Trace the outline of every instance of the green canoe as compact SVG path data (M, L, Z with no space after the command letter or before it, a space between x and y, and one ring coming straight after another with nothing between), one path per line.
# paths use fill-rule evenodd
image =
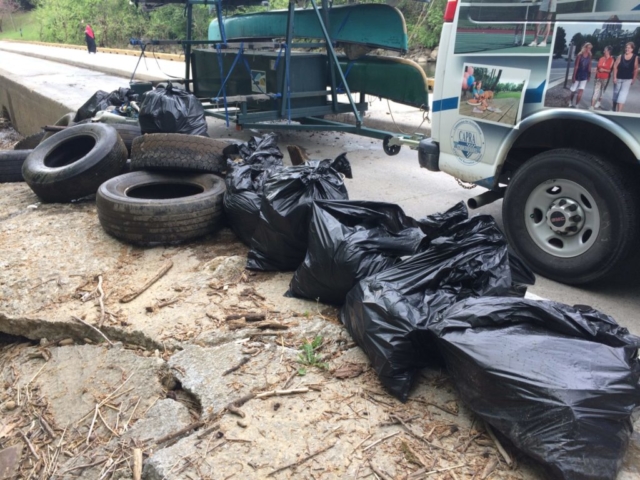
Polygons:
M428 105L428 82L425 72L417 63L407 59L392 57L382 57L366 56L358 60L350 61L343 57L339 58L341 67L344 73L351 92L359 92L387 99L395 102L420 108Z
M397 8L382 4L357 4L353 5L337 6L330 9L329 23L330 23L329 33L333 41L343 43L352 43L377 48L406 52L408 47L406 23L402 14ZM224 19L225 34L228 41L253 40L267 40L286 37L288 10L275 10L271 11L232 16ZM300 38L324 39L315 11L311 9L296 9L294 16L294 36ZM218 19L214 19L209 26L208 37L209 41L222 41L219 29Z

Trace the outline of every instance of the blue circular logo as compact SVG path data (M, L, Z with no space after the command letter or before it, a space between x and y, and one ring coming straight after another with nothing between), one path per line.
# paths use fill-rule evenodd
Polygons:
M461 163L468 165L473 165L481 161L484 155L485 147L485 140L482 130L476 122L464 119L459 121L452 127L451 138L451 146L454 153Z

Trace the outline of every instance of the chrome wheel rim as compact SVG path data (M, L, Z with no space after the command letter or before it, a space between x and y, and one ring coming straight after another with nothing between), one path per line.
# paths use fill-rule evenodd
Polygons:
M570 258L584 254L592 247L598 236L600 228L600 214L594 198L584 187L572 181L564 179L552 179L541 184L534 189L529 196L525 205L524 219L528 233L535 244L545 252L557 257Z

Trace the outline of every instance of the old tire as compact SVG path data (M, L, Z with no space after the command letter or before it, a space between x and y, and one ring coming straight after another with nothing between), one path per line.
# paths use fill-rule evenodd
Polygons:
M75 113L68 113L56 121L55 126L59 126L66 127L74 125ZM44 137L43 135L42 141L43 141L50 137L59 132L45 132Z
M630 176L625 174L621 167L609 163L594 155L581 151L569 149L558 149L542 153L529 160L516 172L508 186L503 205L503 217L507 238L516 252L535 272L557 281L569 284L582 284L594 281L616 270L625 260L631 252L638 239L638 211L637 200L629 180Z
M103 182L121 173L127 160L126 148L116 131L109 125L97 124L75 125L62 131L46 140L33 150L24 163L22 173L25 180L36 194L45 202L66 202L95 193Z
M46 132L43 131L38 133L30 135L21 140L14 145L14 150L31 150L38 146L41 142Z
M222 225L223 217L222 201L225 190L224 180L212 174L176 174L168 175L164 173L136 171L113 178L100 186L96 198L99 220L105 231L114 237L127 242L139 245L174 244L200 237L215 231Z
M222 173L226 168L226 159L222 151L229 145L225 142L206 137L171 133L161 133L157 134L147 134L137 138L133 142L131 154L131 164L132 170L168 170L188 172L211 173Z
M31 152L31 150L9 150L5 151L0 151L0 183L17 182L23 182L22 168L24 161Z
M133 141L138 137L142 135L141 130L139 124L120 123L109 124L116 130L126 146L129 158L130 158Z

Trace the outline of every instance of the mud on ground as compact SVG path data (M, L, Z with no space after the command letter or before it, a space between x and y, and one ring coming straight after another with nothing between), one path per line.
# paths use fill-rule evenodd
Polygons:
M42 204L25 183L0 184L0 382L0 467L0 478L168 479L349 478L407 479L545 479L540 469L504 442L511 464L499 453L483 424L461 405L451 382L443 371L424 370L406 405L383 391L367 359L338 321L336 308L318 303L284 297L291 274L246 272L246 249L228 229L187 245L143 249L120 243L101 230L93 199L69 204ZM621 478L635 478L638 450L633 444ZM316 339L317 349L301 350Z

